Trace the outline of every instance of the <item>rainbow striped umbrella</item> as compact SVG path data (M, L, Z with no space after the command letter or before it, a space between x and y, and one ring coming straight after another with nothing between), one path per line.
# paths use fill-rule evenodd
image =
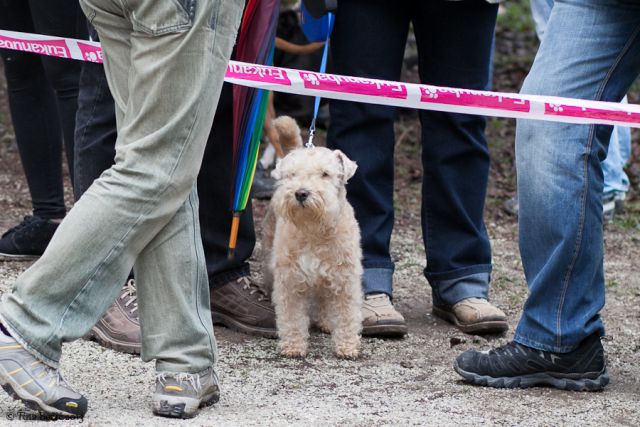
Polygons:
M233 256L236 245L240 218L248 203L252 184L257 162L261 134L268 102L269 93L263 90L236 85L233 87L234 109L233 116L234 138L233 163L234 184L232 205L233 209L232 225L229 243L229 257ZM279 11L279 0L248 0L243 15L236 47L236 60L240 61L265 65L271 65L273 58L274 44Z

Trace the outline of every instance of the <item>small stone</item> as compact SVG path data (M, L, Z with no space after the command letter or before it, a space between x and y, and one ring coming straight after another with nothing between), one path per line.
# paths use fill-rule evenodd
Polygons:
M400 365L404 368L410 369L414 367L414 365L410 362L406 361L402 361L401 363L400 361Z

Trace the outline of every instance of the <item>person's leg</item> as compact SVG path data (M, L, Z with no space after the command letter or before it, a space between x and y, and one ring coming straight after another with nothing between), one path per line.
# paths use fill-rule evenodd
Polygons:
M78 99L74 147L75 151L74 160L75 177L74 182L74 194L77 201L103 172L111 167L114 162L117 133L114 101L109 90L104 68L101 64L83 62ZM124 285L118 297L94 326L86 337L94 340L103 346L119 351L135 354L139 354L141 350L141 331L140 331L136 284L134 278L129 278ZM98 37L92 26L90 30L92 40L97 41Z
M504 331L507 327L505 315L487 303L491 264L491 247L483 219L484 204L489 172L489 156L485 133L486 118L478 116L429 111L421 111L423 151L422 226L427 262L425 274L433 290L434 313L451 321L464 331L471 333ZM423 83L449 87L483 90L489 85L489 68L497 7L482 0L457 1L435 0L428 2L418 2L414 15L414 26L419 55L420 78ZM480 299L468 301L459 308L454 308L456 304L470 298ZM458 27L464 27L465 31L458 31ZM432 16L439 17L434 23Z
M516 137L516 156L520 202L519 228L521 257L530 293L512 343L490 352L468 351L457 357L455 368L464 378L477 384L504 387L545 385L574 390L600 390L609 382L600 336L605 332L599 313L604 304L602 189L603 181L601 162L605 155L612 130L611 126L581 125L518 119ZM559 96L619 102L640 72L640 3L617 0L584 0L580 2L558 0L553 8L545 37L521 92L529 94Z
M0 257L5 258L30 260L39 257L43 252L57 227L57 223L65 214L62 174L62 143L60 123L58 118L54 94L47 80L40 55L9 50L0 50L0 55L3 60L8 92L9 104L20 157L25 172L33 206L33 216L26 217L22 223L3 234L0 240ZM27 32L35 32L28 3L3 0L0 4L0 27L9 30Z
M198 191L200 199L200 209L199 213L202 240L211 292L211 310L214 324L221 324L241 332L271 337L277 337L275 325L275 313L268 297L263 290L252 281L248 260L254 249L256 240L251 203L250 201L241 219L236 250L233 259L228 258L228 241L231 221L233 137L233 94L232 85L224 84L216 113L203 158L203 164L198 177Z
M537 121L520 120L518 124L516 147L519 192L521 196L520 229L521 254L530 292L515 338L519 343L543 350L561 352L571 351L589 335L604 330L598 312L604 304L602 205L601 197L603 184L601 161L606 151L612 127L575 125ZM640 5L610 0L600 12L591 0L581 5L557 1L552 12L546 37L541 46L531 71L522 89L524 93L613 101L620 101L640 69L640 42L638 38Z
M3 59L11 112L16 138L32 199L34 215L46 219L59 219L65 216L65 208L63 198L61 157L62 149L61 127L58 118L54 94L47 80L40 55L8 50L0 50ZM3 29L28 32L35 31L31 17L31 11L27 3L4 0L0 5L0 25Z
M536 32L539 40L541 40L546 30L548 20L551 13L552 7L553 9L554 0L530 0L530 4L532 15L533 20L535 25Z
M232 85L225 83L223 87L204 155L202 167L198 176L198 191L200 199L200 219L207 266L212 288L216 287L250 274L248 260L252 253L256 242L251 203L248 204L240 222L238 237L238 245L233 259L228 258L228 242L232 208L232 182L233 128L232 124L233 104L233 94Z
M327 137L327 147L334 149L339 149L358 164L358 169L347 185L348 199L354 208L356 217L361 229L363 253L363 290L365 294L384 293L380 298L381 309L388 305L388 298L392 296L392 280L394 268L389 248L394 218L393 195L394 171L394 126L395 110L390 107L369 104L331 100L330 104L331 122ZM355 0L339 2L331 43L334 73L346 75L399 81L409 24L410 1L403 0L391 3L385 0ZM378 316L376 307L371 307L371 312L379 318L391 317L392 321L400 322L398 334L402 335L406 329L402 317L382 312ZM366 319L373 316L366 315L363 333L368 334Z
M106 55L105 64L114 99L123 113L119 118L119 133L116 148L116 164L92 185L69 213L58 230L44 256L17 280L15 291L0 306L3 323L19 337L27 349L52 365L57 365L62 343L84 335L116 296L139 254L172 220L191 192L201 160L241 11L238 3L199 2L193 25L188 14L179 12L180 5L171 3L172 11L150 6L149 1L142 1L136 8L136 21L130 23L116 3L95 0L81 3L98 30ZM182 20L174 26L149 29L162 18L162 13ZM181 313L183 324L198 321L191 313ZM161 272L175 267L174 262L157 265ZM202 369L202 360L194 362L190 370ZM174 369L185 368L181 360ZM154 283L147 286L162 286Z
M215 365L217 354L209 304L209 290L198 217L198 198L195 186L188 199L171 220L142 251L136 262L134 271L138 290L138 299L143 341L141 358L145 361L156 360L156 371L161 372L182 372L197 373ZM168 269L158 267L162 265L171 265Z
M78 105L74 138L75 142L74 169L75 169L74 194L77 201L97 178L113 165L115 157L115 145L117 136L116 123L116 115L114 101L109 90L104 68L101 64L85 62L82 66L78 99Z
M57 58L46 56L40 56L44 68L46 77L56 96L57 116L60 123L71 181L74 181L74 136L80 74L82 65L81 61L74 61L62 58ZM82 14L78 3L65 0L50 0L44 1L28 0L35 31L39 34L52 35L63 37L85 39L87 35L86 24L80 18Z
M612 220L616 214L623 210L623 205L629 186L629 180L624 168L629 158L630 147L631 143L631 133L629 127L615 126L612 132L607 151L607 155L605 159L602 163L603 179L603 214L605 220ZM622 102L627 103L626 96Z

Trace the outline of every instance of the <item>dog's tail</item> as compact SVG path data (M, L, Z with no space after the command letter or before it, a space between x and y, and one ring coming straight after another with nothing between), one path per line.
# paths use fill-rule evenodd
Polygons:
M273 124L279 136L279 142L285 155L294 150L303 146L300 127L299 127L294 119L288 116L281 116L273 120Z

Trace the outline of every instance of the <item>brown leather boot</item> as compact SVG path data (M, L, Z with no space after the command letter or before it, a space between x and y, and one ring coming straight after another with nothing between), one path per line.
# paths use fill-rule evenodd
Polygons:
M248 277L246 276L211 289L211 304L212 320L214 324L220 324L236 331L271 338L277 338L277 332L275 320L275 312L270 300L266 293Z
M120 295L116 300L107 310L103 316L90 331L87 337L96 341L103 346L117 351L134 354L140 354L141 348L141 331L137 311L138 307L137 300L137 294L134 280L130 279L124 286Z

